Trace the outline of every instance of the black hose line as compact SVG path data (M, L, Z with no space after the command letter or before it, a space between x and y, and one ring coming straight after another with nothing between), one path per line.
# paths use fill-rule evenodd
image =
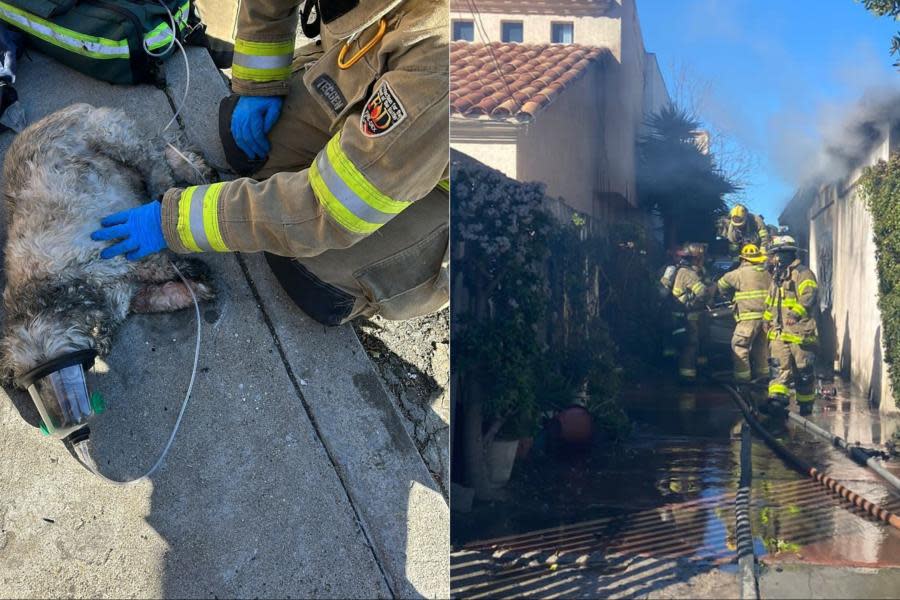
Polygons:
M789 450L764 428L754 416L748 404L737 390L730 385L723 383L720 384L730 393L752 429L770 448L777 455L789 465L800 473L808 476L821 485L871 516L900 530L900 516L882 508L849 489L829 476L819 471L813 466Z

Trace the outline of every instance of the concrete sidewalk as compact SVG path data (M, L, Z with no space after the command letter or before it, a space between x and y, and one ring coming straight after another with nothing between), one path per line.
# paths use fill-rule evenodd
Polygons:
M221 296L215 305L204 306L201 360L191 402L167 462L151 481L125 487L110 486L85 472L57 441L43 436L24 422L4 392L0 404L0 597L448 597L449 510L350 326L326 330L289 304L259 256L220 255L203 257L214 269ZM107 398L108 411L92 427L96 460L111 478L136 477L151 465L170 433L191 373L195 328L193 310L174 314L132 316L120 332L108 363L98 362L97 385ZM32 61L22 61L16 86L31 121L74 102L123 107L149 131L158 131L170 118L183 90L183 60L177 55L168 66L169 89L116 87L84 77L32 52ZM191 94L182 116L186 131L218 167L223 164L215 130L217 103L228 89L204 51L191 48ZM9 147L10 133L0 136L0 152Z

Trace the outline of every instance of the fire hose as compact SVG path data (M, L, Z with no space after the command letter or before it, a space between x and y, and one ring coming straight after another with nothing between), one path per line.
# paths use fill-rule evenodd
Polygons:
M883 467L879 459L884 457L885 453L855 445L849 444L846 440L821 428L807 419L790 411L789 418L806 431L814 434L832 443L833 446L843 451L848 457L861 466L870 468L898 491L900 491L900 479Z
M872 517L900 530L900 516L893 513L875 504L849 489L826 474L819 471L813 466L789 450L764 428L754 416L750 407L737 390L728 384L721 384L733 398L747 422L753 430L770 448L777 455L787 464L803 475L807 475L817 483Z

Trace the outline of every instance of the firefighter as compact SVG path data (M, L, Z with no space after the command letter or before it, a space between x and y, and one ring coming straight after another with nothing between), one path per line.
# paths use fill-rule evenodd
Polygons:
M747 244L742 248L740 256L741 262L740 266L722 276L717 283L718 290L722 296L733 300L736 323L731 343L734 369L733 374L736 382L748 382L768 375L768 344L763 327L763 315L766 308L765 302L772 279L765 265L766 257L755 244Z
M798 257L799 251L793 236L778 236L773 239L770 250L770 267L772 271L772 282L765 300L766 308L762 319L767 323L769 346L770 381L768 389L769 398L783 410L787 408L789 401L789 384L793 381L801 415L811 414L815 395L814 363L818 340L816 323L817 301L817 283L815 275Z
M769 239L769 232L762 217L750 213L744 205L736 204L730 211L724 234L729 243L729 250L733 256L737 256L741 248L747 244L753 244L763 249L767 244Z
M93 239L118 241L102 252L104 259L123 254L132 261L167 247L176 252L265 252L268 264L292 300L318 322L334 326L360 315L404 319L434 311L448 303L449 206L448 193L448 29L446 0L373 0L365 2L334 2L330 0L245 0L240 4L232 70L232 95L220 105L219 133L228 162L240 175L253 175L227 182L168 190L160 200L105 218ZM293 50L298 20L307 38L321 37L321 41Z
M676 323L682 324L675 332L681 340L678 365L680 379L684 382L692 382L696 380L701 328L701 312L705 306L705 300L711 297L714 289L707 285L704 280L705 246L698 243L688 243L677 253L680 259L672 282L671 295L675 302L673 314Z

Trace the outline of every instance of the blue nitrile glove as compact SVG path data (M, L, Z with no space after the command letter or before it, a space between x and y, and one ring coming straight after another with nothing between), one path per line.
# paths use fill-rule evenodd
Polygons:
M231 133L238 147L251 159L262 159L268 156L270 149L270 144L266 136L280 117L283 101L283 96L241 96L232 112Z
M167 248L162 228L161 217L161 203L157 200L152 202L107 216L100 222L103 228L92 233L90 238L96 241L105 241L122 240L117 243L109 246L102 251L100 255L104 260L123 254L129 260L137 260Z

